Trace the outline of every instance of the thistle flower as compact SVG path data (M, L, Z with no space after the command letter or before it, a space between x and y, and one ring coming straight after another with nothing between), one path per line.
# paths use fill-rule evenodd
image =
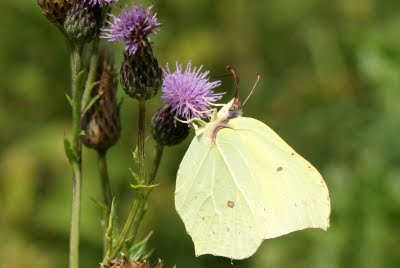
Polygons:
M115 3L118 0L82 0L85 2L93 6L98 5L101 7Z
M181 66L177 62L175 72L171 73L168 64L164 70L164 78L162 88L163 95L160 97L164 99L164 104L171 107L171 111L179 118L187 120L194 118L203 118L211 115L206 111L210 109L213 103L221 99L224 93L214 93L213 89L221 85L221 80L210 82L210 78L208 77L209 71L202 72L202 66L193 68L190 61L184 71Z
M109 29L103 29L103 33L102 37L112 42L123 41L125 44L125 49L129 55L133 55L139 50L149 45L149 35L157 33L156 29L161 25L157 20L156 14L152 14L151 11L152 6L145 8L140 5L133 5L131 9L122 12L119 17L112 15L110 15L114 22L107 22L111 25Z

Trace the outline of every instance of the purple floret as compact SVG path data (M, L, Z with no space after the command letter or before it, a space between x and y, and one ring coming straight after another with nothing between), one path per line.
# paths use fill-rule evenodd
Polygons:
M108 22L111 28L107 29L103 29L102 37L112 42L123 41L125 44L125 50L131 55L135 54L137 50L146 46L149 41L149 35L158 33L156 29L161 25L157 20L156 14L151 13L151 7L145 8L140 5L133 5L132 9L126 9L118 16L110 15L114 22Z
M118 0L82 0L85 2L93 6L97 4L102 7L106 5L112 4L116 2Z
M207 111L211 109L213 103L221 99L224 93L214 93L213 89L221 85L221 80L210 82L208 77L209 71L201 72L202 66L193 69L190 61L183 72L182 66L177 63L175 72L171 73L168 64L164 70L164 77L162 91L163 92L162 96L165 106L172 106L171 111L180 119L189 120L193 118L201 118L208 117L211 113Z

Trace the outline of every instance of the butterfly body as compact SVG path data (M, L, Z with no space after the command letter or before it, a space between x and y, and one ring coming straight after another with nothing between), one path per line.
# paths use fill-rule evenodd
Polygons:
M306 228L321 228L326 230L329 225L330 204L328 189L319 172L308 162L299 155L272 130L260 121L250 118L238 116L238 108L232 109L236 100L233 100L212 115L209 123L202 124L196 130L196 134L179 168L175 194L175 202L176 208L184 223L187 231L192 238L195 246L196 255L211 254L236 259L243 259L253 255L264 239L275 237Z

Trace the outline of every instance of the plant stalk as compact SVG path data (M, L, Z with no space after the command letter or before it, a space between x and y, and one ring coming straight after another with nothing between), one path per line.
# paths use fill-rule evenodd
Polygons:
M146 114L146 101L139 101L139 119L138 140L138 152L139 164L138 162L139 168L139 177L141 181L142 184L146 182L147 181L146 177L145 166L145 136Z
M80 81L81 76L82 64L81 60L82 56L82 47L78 46L71 46L71 58L72 98L72 139L71 148L75 155L75 159L72 159L71 164L73 172L72 183L72 209L71 218L70 241L69 264L69 268L79 268L79 231L80 219L81 197L82 180L81 143L80 139L81 127L81 85Z
M103 261L103 266L106 266L117 256L131 232L132 226L137 220L138 216L141 217L138 213L143 213L141 208L145 206L144 205L147 195L147 191L143 192L138 192L130 211L127 219L119 236L115 246L112 250L110 254L105 257ZM146 182L145 161L145 133L146 105L146 101L139 101L139 116L138 139L137 145L138 147L138 155L139 176L140 184L144 184Z
M135 240L137 235L140 224L146 212L145 207L146 204L149 196L152 190L152 188L151 188L144 194L144 199L138 211L137 216L133 224L133 228L130 236ZM148 184L151 185L154 181L156 177L159 167L163 153L164 146L157 143L155 147L155 151L156 150L153 162L153 168L150 174L149 180L150 179Z
M106 255L102 263L104 267L105 266L109 265L112 260L115 259L123 246L127 238L134 220L135 219L142 199L142 195L139 195L135 200L128 215L128 217L126 221L114 248L112 250L110 254Z
M153 168L149 178L150 178L149 184L152 184L154 181L157 175L157 174L160 164L162 156L163 156L164 146L157 143L155 146L155 154L153 162Z
M104 236L103 240L103 251L104 257L107 252L108 248L107 247L107 242L106 235L107 223L108 223L111 210L112 200L112 194L108 173L106 154L106 151L98 151L98 166L101 184L103 199L104 205L105 205L103 213L102 225L103 229Z
M81 111L84 111L90 101L92 96L91 97L92 89L94 88L98 66L99 50L99 38L96 38L92 43L92 49L90 59L89 67L89 71L82 97Z

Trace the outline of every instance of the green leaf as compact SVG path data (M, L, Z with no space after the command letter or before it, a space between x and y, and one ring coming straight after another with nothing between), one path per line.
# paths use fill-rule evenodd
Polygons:
M153 231L151 231L143 240L131 246L128 250L128 258L133 260L137 260L139 261L147 259L152 254L154 250L148 250L148 242L152 236L153 235Z
M77 163L79 160L78 156L77 155L72 148L72 146L69 140L65 137L64 138L64 147L66 155L68 159L71 164L73 163Z
M134 182L137 183L139 182L139 175L130 168L129 169L132 175Z
M120 230L118 220L115 209L115 199L113 199L110 213L108 226L106 230L106 239L107 247L109 251L113 251L120 234Z
M91 99L82 112L82 116L84 116L85 115L87 111L89 111L92 107L98 100L103 94L104 93L99 93L101 94L98 94Z
M71 97L66 93L65 95L67 99L69 104L70 104L71 107L73 107L73 102Z
M133 156L133 159L136 165L137 163L138 165L139 161L138 148L137 145L135 151L132 152Z
M85 69L82 70L77 74L76 79L78 80L82 78L82 77L85 73Z
M159 186L159 184L146 185L140 184L131 184L130 187L136 190L141 189L149 189Z

